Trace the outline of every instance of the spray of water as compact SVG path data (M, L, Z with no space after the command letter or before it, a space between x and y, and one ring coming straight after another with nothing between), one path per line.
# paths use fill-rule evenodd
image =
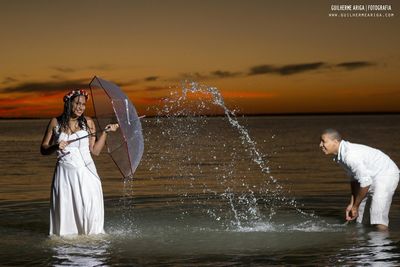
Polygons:
M150 170L168 173L172 179L177 179L188 182L188 186L178 189L172 186L169 191L179 193L183 204L191 195L191 190L196 193L200 187L205 197L197 197L195 201L200 205L221 199L227 203L230 211L230 215L225 214L226 208L216 205L207 208L207 214L217 221L230 216L231 226L242 228L254 224L271 220L279 208L291 208L303 216L314 216L301 210L298 204L293 198L289 198L288 193L271 173L267 160L245 127L240 124L234 110L228 109L221 94L217 88L208 86L192 81L184 81L176 91L172 91L169 98L164 99L162 108L157 111L158 115L157 122L163 136L164 154L161 159L166 165L158 163L152 164ZM220 138L224 135L210 132L208 127L217 120L221 125L221 131L230 131L230 136L235 135L237 139L230 142ZM258 175L262 177L261 183L255 184L251 181L254 175L254 169L249 172L251 168L259 168ZM217 111L225 115L221 118L211 118L203 115ZM206 177L211 177L218 181L219 188L215 188L215 183L208 183ZM193 151L194 147L198 151Z
M122 234L133 234L137 235L139 234L138 230L135 225L134 206L135 208L134 201L134 181L131 177L124 180L122 196L119 200L119 206L122 207L122 225L115 225L108 231L114 234L124 233Z

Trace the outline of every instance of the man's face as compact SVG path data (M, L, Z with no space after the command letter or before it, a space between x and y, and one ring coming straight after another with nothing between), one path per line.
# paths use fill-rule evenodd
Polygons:
M323 134L321 137L319 146L323 152L327 155L334 154L338 154L339 146L340 142L338 140L334 139L333 140L329 134Z

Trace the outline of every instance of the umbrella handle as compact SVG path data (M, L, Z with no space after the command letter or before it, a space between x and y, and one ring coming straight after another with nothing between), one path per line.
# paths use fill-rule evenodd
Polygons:
M84 136L71 140L67 141L68 144L72 143L79 140L89 137L93 135L96 135L97 132L92 132L94 133L90 133ZM104 131L108 132L106 131L111 127L109 126L107 127L105 127L103 131Z
M71 140L67 141L68 144L70 144L74 142L88 137L96 134L96 132L92 133L91 133L81 137Z

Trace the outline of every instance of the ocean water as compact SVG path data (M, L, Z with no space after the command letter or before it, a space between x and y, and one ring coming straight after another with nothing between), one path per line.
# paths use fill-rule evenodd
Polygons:
M233 117L233 122L226 117L180 116L145 118L142 123L145 140L145 153L133 181L125 183L106 153L94 158L102 181L105 200L105 235L93 237L49 238L49 198L51 181L55 163L55 156L40 156L39 148L48 120L0 120L0 266L267 266L273 265L320 266L352 266L357 265L400 266L400 197L397 191L393 201L390 216L390 231L386 233L377 232L365 225L345 224L344 209L349 200L348 179L343 170L319 150L319 134L324 128L333 127L341 130L347 140L380 148L400 165L400 115L357 115L333 116L285 116Z

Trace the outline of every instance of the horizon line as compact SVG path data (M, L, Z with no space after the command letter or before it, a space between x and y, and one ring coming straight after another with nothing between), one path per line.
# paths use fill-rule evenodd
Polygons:
M354 115L400 115L400 111L383 111L385 112L375 111L377 112L371 111L363 112L358 112L293 112L271 113L249 113L251 114L243 113L239 113L234 115L237 117L242 117L244 116L249 117L272 116L270 117L279 116L320 116L341 115L345 116ZM0 117L0 120L29 120L48 119L53 117ZM202 117L200 116L209 117L224 117L226 114L207 114L201 115L196 115L186 116L182 115L176 116L171 117ZM146 118L162 117L166 117L169 115L150 115L145 117Z

